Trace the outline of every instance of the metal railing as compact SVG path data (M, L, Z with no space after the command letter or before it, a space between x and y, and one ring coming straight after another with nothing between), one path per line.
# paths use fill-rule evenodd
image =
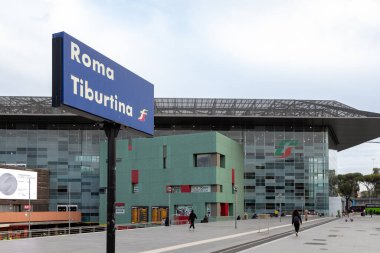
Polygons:
M61 235L78 234L87 233L102 232L107 230L106 226L80 226L78 227L68 227L56 228L38 229L34 229L30 230L30 237L37 237L54 236ZM0 231L0 240L8 240L28 238L29 236L29 231L26 229L24 230ZM116 230L123 230L130 229L145 228L165 225L160 222L148 222L146 223L140 223L120 224L116 226Z
M60 228L37 229L34 229L30 230L30 237L38 237L53 236L62 235L75 234L86 233L101 232L106 230L106 227L100 226L84 226L80 227L72 227L69 229L68 227ZM29 237L29 231L27 230L13 230L11 231L4 231L0 232L0 240L9 240L27 238Z

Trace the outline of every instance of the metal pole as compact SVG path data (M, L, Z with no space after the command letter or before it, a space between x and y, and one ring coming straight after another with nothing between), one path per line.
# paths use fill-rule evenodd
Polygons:
M371 205L371 190L369 190L369 202Z
M69 235L71 232L71 200L70 196L71 198L70 194L71 188L70 182L68 182L68 206L69 222Z
M246 136L246 131L244 131L244 173L245 173L247 169L246 166L247 149ZM248 213L247 207L246 204L246 200L244 196L244 212ZM245 177L244 178L244 185L247 185L247 181ZM245 194L245 192L242 193L244 194L243 197Z
M31 236L31 223L30 219L31 211L31 206L30 191L30 175L29 177L29 191L28 206L28 230L29 234L28 232L29 239Z
M367 188L369 189L369 202L371 205L371 189ZM372 158L373 162L373 172L374 174L375 162L375 158ZM376 187L372 188L375 189L375 188Z
M282 209L282 194L281 193L279 194L280 200L280 204L279 202L280 206L279 211L280 219L280 223L282 220L281 221Z
M168 226L170 226L170 221L171 223L170 218L170 213L171 199L171 195L172 187L169 186L168 189L168 196L169 194L168 199L169 200L168 207Z
M234 213L235 221L235 229L237 229L237 186L234 186L235 199L235 203L234 208L235 206L234 210L235 209Z
M115 203L116 195L115 197L116 183L116 175L115 171L116 163L116 138L120 129L120 124L112 123L104 123L104 128L106 135L108 139L107 148L108 146L107 155L107 172L108 170L107 177L107 230L106 253L115 253Z

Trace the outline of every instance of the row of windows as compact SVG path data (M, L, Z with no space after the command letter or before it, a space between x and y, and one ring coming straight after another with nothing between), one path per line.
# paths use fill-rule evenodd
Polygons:
M167 186L166 191L168 193L176 194L177 193L202 193L219 192L223 192L223 185L170 185L172 186ZM137 183L136 184L132 184L132 193L137 193L140 191ZM102 195L106 191L101 191Z

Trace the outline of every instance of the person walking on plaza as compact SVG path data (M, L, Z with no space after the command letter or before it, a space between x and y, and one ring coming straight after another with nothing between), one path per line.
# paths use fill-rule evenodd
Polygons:
M296 235L297 237L298 235L299 230L301 223L302 225L302 220L300 215L298 211L299 210L294 210L292 216L292 226L293 224L295 229Z
M305 221L308 221L308 210L306 210L305 209L304 214Z
M195 219L197 219L197 217L193 210L192 209L188 219L190 223L189 231L191 228L192 226L194 231L195 227L194 225Z

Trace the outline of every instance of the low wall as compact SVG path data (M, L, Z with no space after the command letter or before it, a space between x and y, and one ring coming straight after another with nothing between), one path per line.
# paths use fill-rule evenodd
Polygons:
M70 220L76 222L80 222L81 220L81 212L30 212L30 221L32 222L36 222L59 221L68 221L70 217ZM0 224L3 223L12 223L29 222L28 212L0 212Z

